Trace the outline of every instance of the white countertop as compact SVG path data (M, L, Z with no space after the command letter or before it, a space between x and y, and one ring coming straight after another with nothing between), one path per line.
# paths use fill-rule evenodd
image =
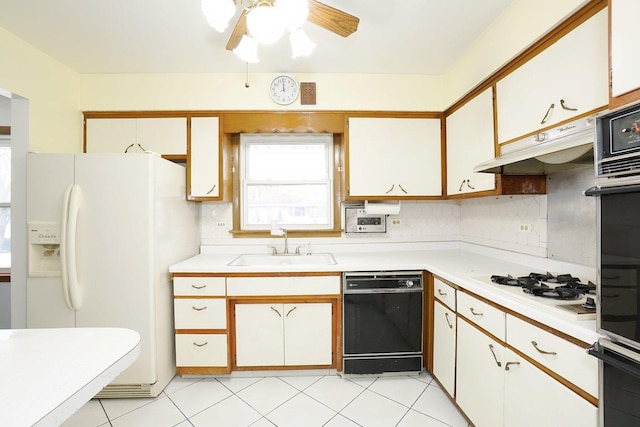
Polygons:
M322 272L368 271L385 270L426 270L478 295L583 341L589 343L597 341L596 320L577 320L575 315L555 307L558 301L527 295L519 288L497 285L490 282L490 275L525 275L531 272L550 272L556 274L568 273L580 278L585 283L590 280L595 283L595 268L474 245L448 242L432 243L388 246L390 245L372 245L366 250L355 251L351 250L341 251L339 247L331 251L336 261L335 265L294 266L228 266L240 253L226 253L216 250L196 256L174 265L169 269L173 273L237 273Z
M119 328L65 328L61 329L12 329L0 330L0 425L16 427L27 426L58 426L138 358L140 336L136 331Z

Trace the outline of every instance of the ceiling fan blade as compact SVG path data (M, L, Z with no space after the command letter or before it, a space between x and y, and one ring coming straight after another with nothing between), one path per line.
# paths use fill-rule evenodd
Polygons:
M226 46L226 49L231 51L236 48L239 44L243 36L247 31L246 15L246 11L243 11L237 22Z
M309 0L309 15L307 20L317 25L343 37L347 37L348 36L356 31L359 23L359 18L329 6L316 0Z

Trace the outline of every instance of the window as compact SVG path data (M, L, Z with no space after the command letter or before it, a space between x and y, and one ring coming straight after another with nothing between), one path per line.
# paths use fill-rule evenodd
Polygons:
M3 135L0 135L0 271L10 269L11 265L11 209L10 205L11 197L11 149L10 140Z
M298 134L242 134L240 141L241 173L241 230L269 230L273 222L279 227L292 230L330 230L334 228L333 189L333 138L331 134L302 135Z

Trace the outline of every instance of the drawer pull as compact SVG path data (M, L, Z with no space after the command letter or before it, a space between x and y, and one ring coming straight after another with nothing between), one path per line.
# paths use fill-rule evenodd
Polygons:
M286 313L285 317L288 317L295 309L296 311L297 306L295 306Z
M193 341L193 345L197 346L198 347L203 347L209 344L207 343L209 342L205 342L201 344L194 342Z
M208 286L207 285L203 285L199 286L195 285L191 285L192 287L193 288L199 290L204 289Z
M537 342L535 341L531 341L531 343L538 352L542 354L551 355L557 355L557 353L556 352L552 352L541 350L538 346Z
M480 312L476 312L473 307L470 307L470 312L475 316L483 316L484 314Z
M273 311L280 317L282 317L281 313L275 308L274 307L270 307L272 311Z
M453 329L453 326L449 319L449 318L448 314L450 313L445 312L445 317L448 325L450 329Z
M498 367L500 367L502 366L500 361L498 361L497 357L494 350L494 346L491 344L489 344L489 348L491 352Z
M441 289L438 289L438 294L441 296L447 296L447 293L442 291Z
M505 369L506 371L510 370L510 365L518 365L521 363L516 361L517 362L507 362L505 365Z
M202 311L208 308L207 307L207 306L202 307L198 307L192 306L192 309L196 311Z

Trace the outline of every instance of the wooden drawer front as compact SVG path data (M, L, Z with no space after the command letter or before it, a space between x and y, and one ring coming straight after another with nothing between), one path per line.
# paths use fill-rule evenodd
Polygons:
M174 299L175 329L226 329L226 300L223 298L191 298L187 299Z
M228 362L227 355L227 334L178 334L175 336L176 346L176 366L181 367L206 367L227 366Z
M434 284L433 291L434 297L440 301L444 304L449 308L455 311L456 309L456 289L437 278L434 276Z
M598 361L595 357L588 355L585 349L564 339L508 314L507 319L507 343L566 379L577 386L594 396L598 397Z
M290 277L233 277L227 278L227 285L228 295L233 296L252 296L285 295L340 295L340 276L292 276Z
M463 292L457 292L457 310L459 314L463 316L501 340L505 340L505 313L498 309Z
M175 296L225 296L225 277L174 277L173 282Z

